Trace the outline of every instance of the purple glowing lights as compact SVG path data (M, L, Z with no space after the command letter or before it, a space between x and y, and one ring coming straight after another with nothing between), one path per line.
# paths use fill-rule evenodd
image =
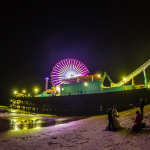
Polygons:
M48 81L50 79L47 77L45 77L45 80Z
M57 86L61 84L64 84L64 81L61 80L68 79L74 77L80 76L82 74L89 73L89 70L88 69L82 62L75 59L67 58L69 59L65 59L58 62L54 67L52 71L51 78L51 82L52 80L53 85Z

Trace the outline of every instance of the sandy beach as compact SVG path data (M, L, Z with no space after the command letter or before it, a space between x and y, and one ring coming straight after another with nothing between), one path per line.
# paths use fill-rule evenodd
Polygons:
M104 128L108 122L107 115L95 116L90 117L74 121L71 121L67 123L60 124L44 127L38 127L30 129L9 130L0 133L0 150L45 150L47 149L56 150L109 150L113 149L120 150L149 150L150 144L150 105L144 106L144 118L143 122L146 124L146 128L145 128L139 133L131 133L131 129L133 125L133 118L135 118L135 113L139 108L128 110L123 112L119 112L119 118L122 128L117 131L105 131Z

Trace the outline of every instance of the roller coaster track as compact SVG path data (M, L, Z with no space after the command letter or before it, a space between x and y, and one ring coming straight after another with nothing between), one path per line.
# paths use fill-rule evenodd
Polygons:
M125 84L131 80L134 80L134 76L135 77L141 73L143 70L145 80L145 84L147 87L147 82L145 70L149 65L150 67L150 59L141 66L129 75L125 78L119 82L117 83L111 83L111 87L115 87L124 85Z

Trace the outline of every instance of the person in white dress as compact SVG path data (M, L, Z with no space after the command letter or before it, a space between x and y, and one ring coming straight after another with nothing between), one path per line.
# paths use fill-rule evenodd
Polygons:
M119 129L121 127L120 124L119 120L118 117L119 119L118 112L115 105L114 104L112 112L113 118L114 127L115 129Z

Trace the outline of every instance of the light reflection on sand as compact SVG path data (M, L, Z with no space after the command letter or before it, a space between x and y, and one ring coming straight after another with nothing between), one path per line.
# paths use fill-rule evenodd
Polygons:
M51 126L54 125L58 125L66 123L71 121L78 120L83 118L85 117L62 117L53 115L45 114L35 114L31 113L16 109L12 109L5 107L0 107L0 123L1 129L0 127L0 132L4 132L9 130L10 131L14 131L16 132L22 130L35 129L39 129L45 127Z
M11 117L10 119L9 117L10 125L10 130L26 129L29 129L37 127L41 127L42 125L43 122L44 124L44 121L42 121L42 118L35 117L29 118L31 117Z

